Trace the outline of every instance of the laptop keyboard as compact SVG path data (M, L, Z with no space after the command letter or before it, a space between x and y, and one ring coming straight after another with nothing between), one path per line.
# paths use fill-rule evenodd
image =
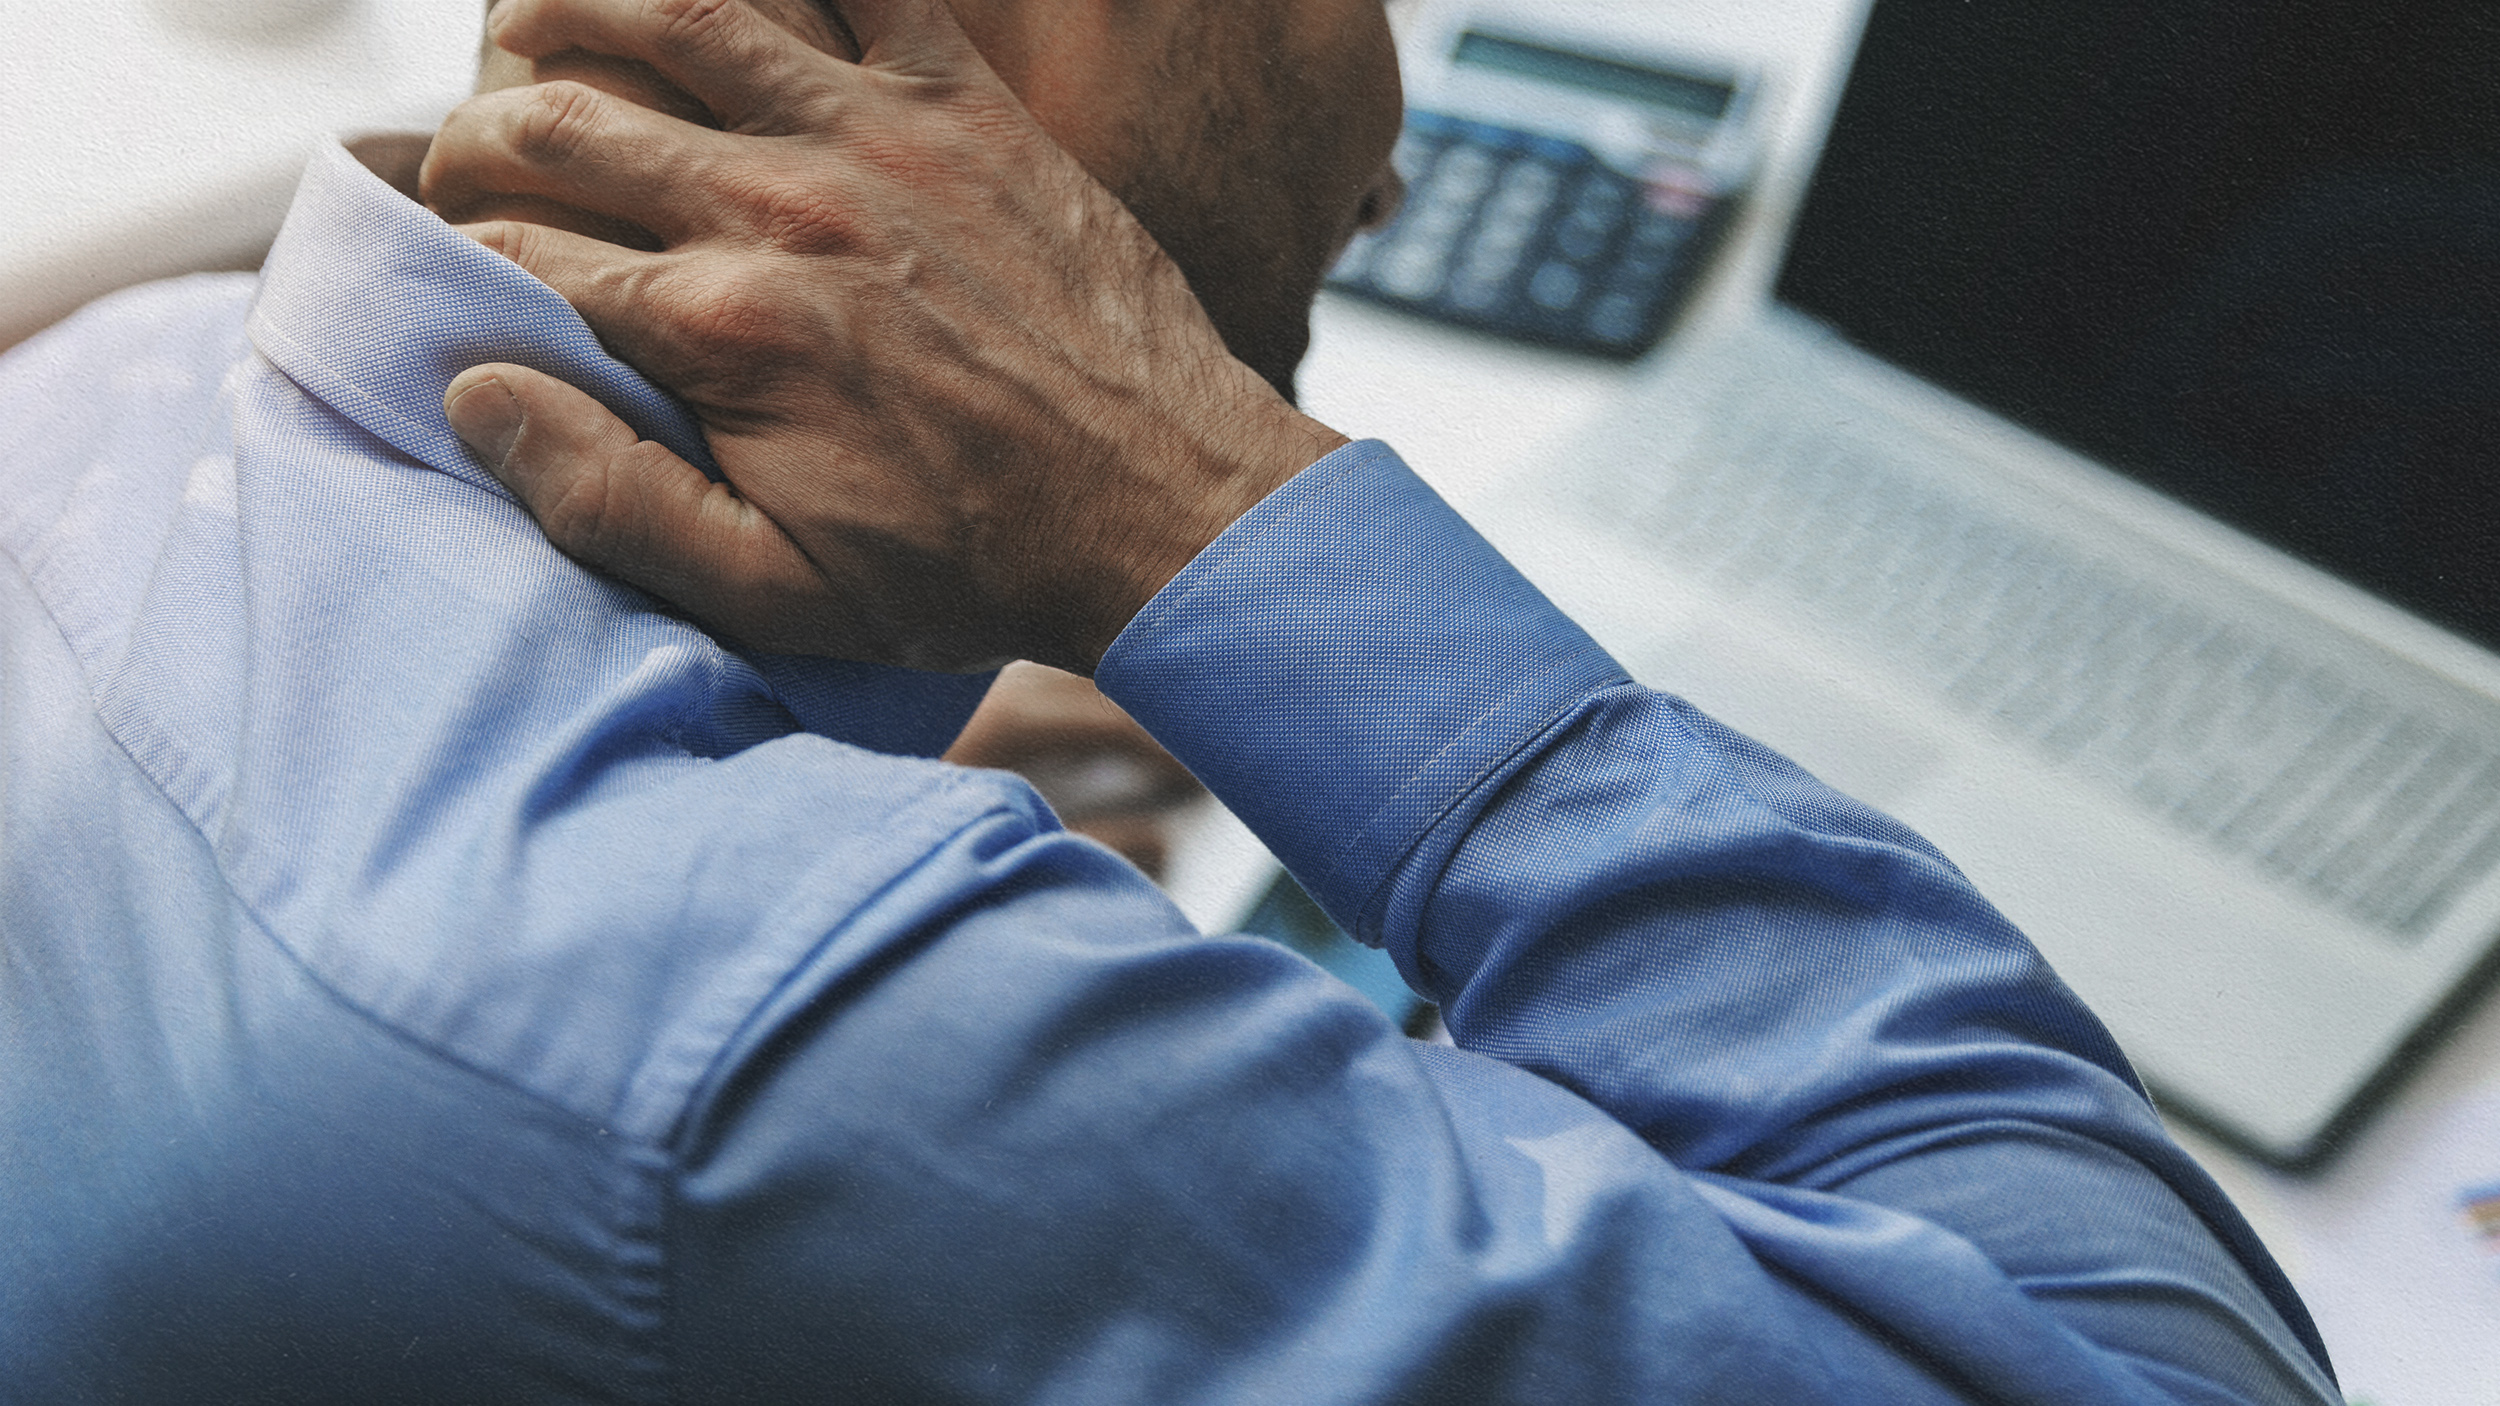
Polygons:
M2090 777L2205 844L2306 892L2400 942L2419 938L2500 855L2500 739L2466 735L2392 704L2356 681L2036 530L1945 493L1866 446L1799 419L1767 421L1740 414L1721 417L1666 481L1647 480L1648 501L1623 502L1620 480L1600 512L1649 549L1735 593L1770 593L1887 657L1957 710Z

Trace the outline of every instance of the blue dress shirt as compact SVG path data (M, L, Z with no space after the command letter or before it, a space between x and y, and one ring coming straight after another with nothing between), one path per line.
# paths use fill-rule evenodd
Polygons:
M1105 658L1100 680L1273 845L1318 900L1442 1005L1461 1050L1412 1043L1345 987L1274 943L1200 936L1136 871L1060 827L1018 780L934 763L982 682L741 654L558 555L442 425L449 376L483 359L534 363L594 390L648 435L699 456L697 428L597 343L557 297L330 152L316 160L263 276L188 279L110 298L0 363L0 1401L409 1402L2290 1402L2335 1396L2300 1305L2232 1209L2165 1137L2117 1050L2026 944L1920 839L1668 697L1637 686L1377 443L1333 453L1238 523L1154 600Z

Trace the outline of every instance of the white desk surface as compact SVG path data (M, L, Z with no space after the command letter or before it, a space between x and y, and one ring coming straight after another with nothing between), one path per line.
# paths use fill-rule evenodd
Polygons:
M0 192L0 346L118 285L204 266L248 263L273 230L307 145L326 133L428 128L468 87L480 0L94 0L71 11L25 4L0 12ZM2336 1162L2306 1179L2272 1174L2188 1134L2187 1141L2241 1203L2309 1298L2353 1398L2377 1406L2492 1406L2500 1401L2500 1250L2471 1232L2458 1200L2469 1187L2500 1187L2500 1002L2485 1001ZM1562 446L1618 398L1640 369L1517 347L1335 298L1323 298L1303 382L1308 407L1349 434L1387 438L1461 507L1490 504L1510 476L1548 471ZM1780 226L1801 184L1863 0L1549 0L1551 12L1611 18L1695 51L1755 63L1767 73L1772 157L1755 201L1693 319L1738 316L1767 286ZM1482 514L1487 533L1525 558L1553 559L1545 523ZM1544 567L1546 587L1567 603L1573 583Z

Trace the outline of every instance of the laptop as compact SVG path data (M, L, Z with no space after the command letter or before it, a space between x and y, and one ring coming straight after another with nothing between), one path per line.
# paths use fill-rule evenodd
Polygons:
M1768 303L1670 346L1617 409L1555 462L1571 557L1563 598L1641 679L1680 693L1929 835L2026 932L2109 1025L2166 1110L2278 1165L2322 1159L2492 968L2500 920L2500 217L2500 89L2487 81L2500 15L2476 0L2377 0L2311 5L2124 0L1876 0Z

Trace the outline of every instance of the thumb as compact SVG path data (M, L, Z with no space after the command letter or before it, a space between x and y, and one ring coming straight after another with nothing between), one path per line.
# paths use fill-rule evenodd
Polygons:
M595 399L563 381L517 365L489 364L466 370L451 382L442 402L449 426L533 516L552 545L583 564L661 597L713 631L769 648L791 634L795 622L776 619L774 604L823 597L828 585L814 565L764 512L661 445L643 440Z

